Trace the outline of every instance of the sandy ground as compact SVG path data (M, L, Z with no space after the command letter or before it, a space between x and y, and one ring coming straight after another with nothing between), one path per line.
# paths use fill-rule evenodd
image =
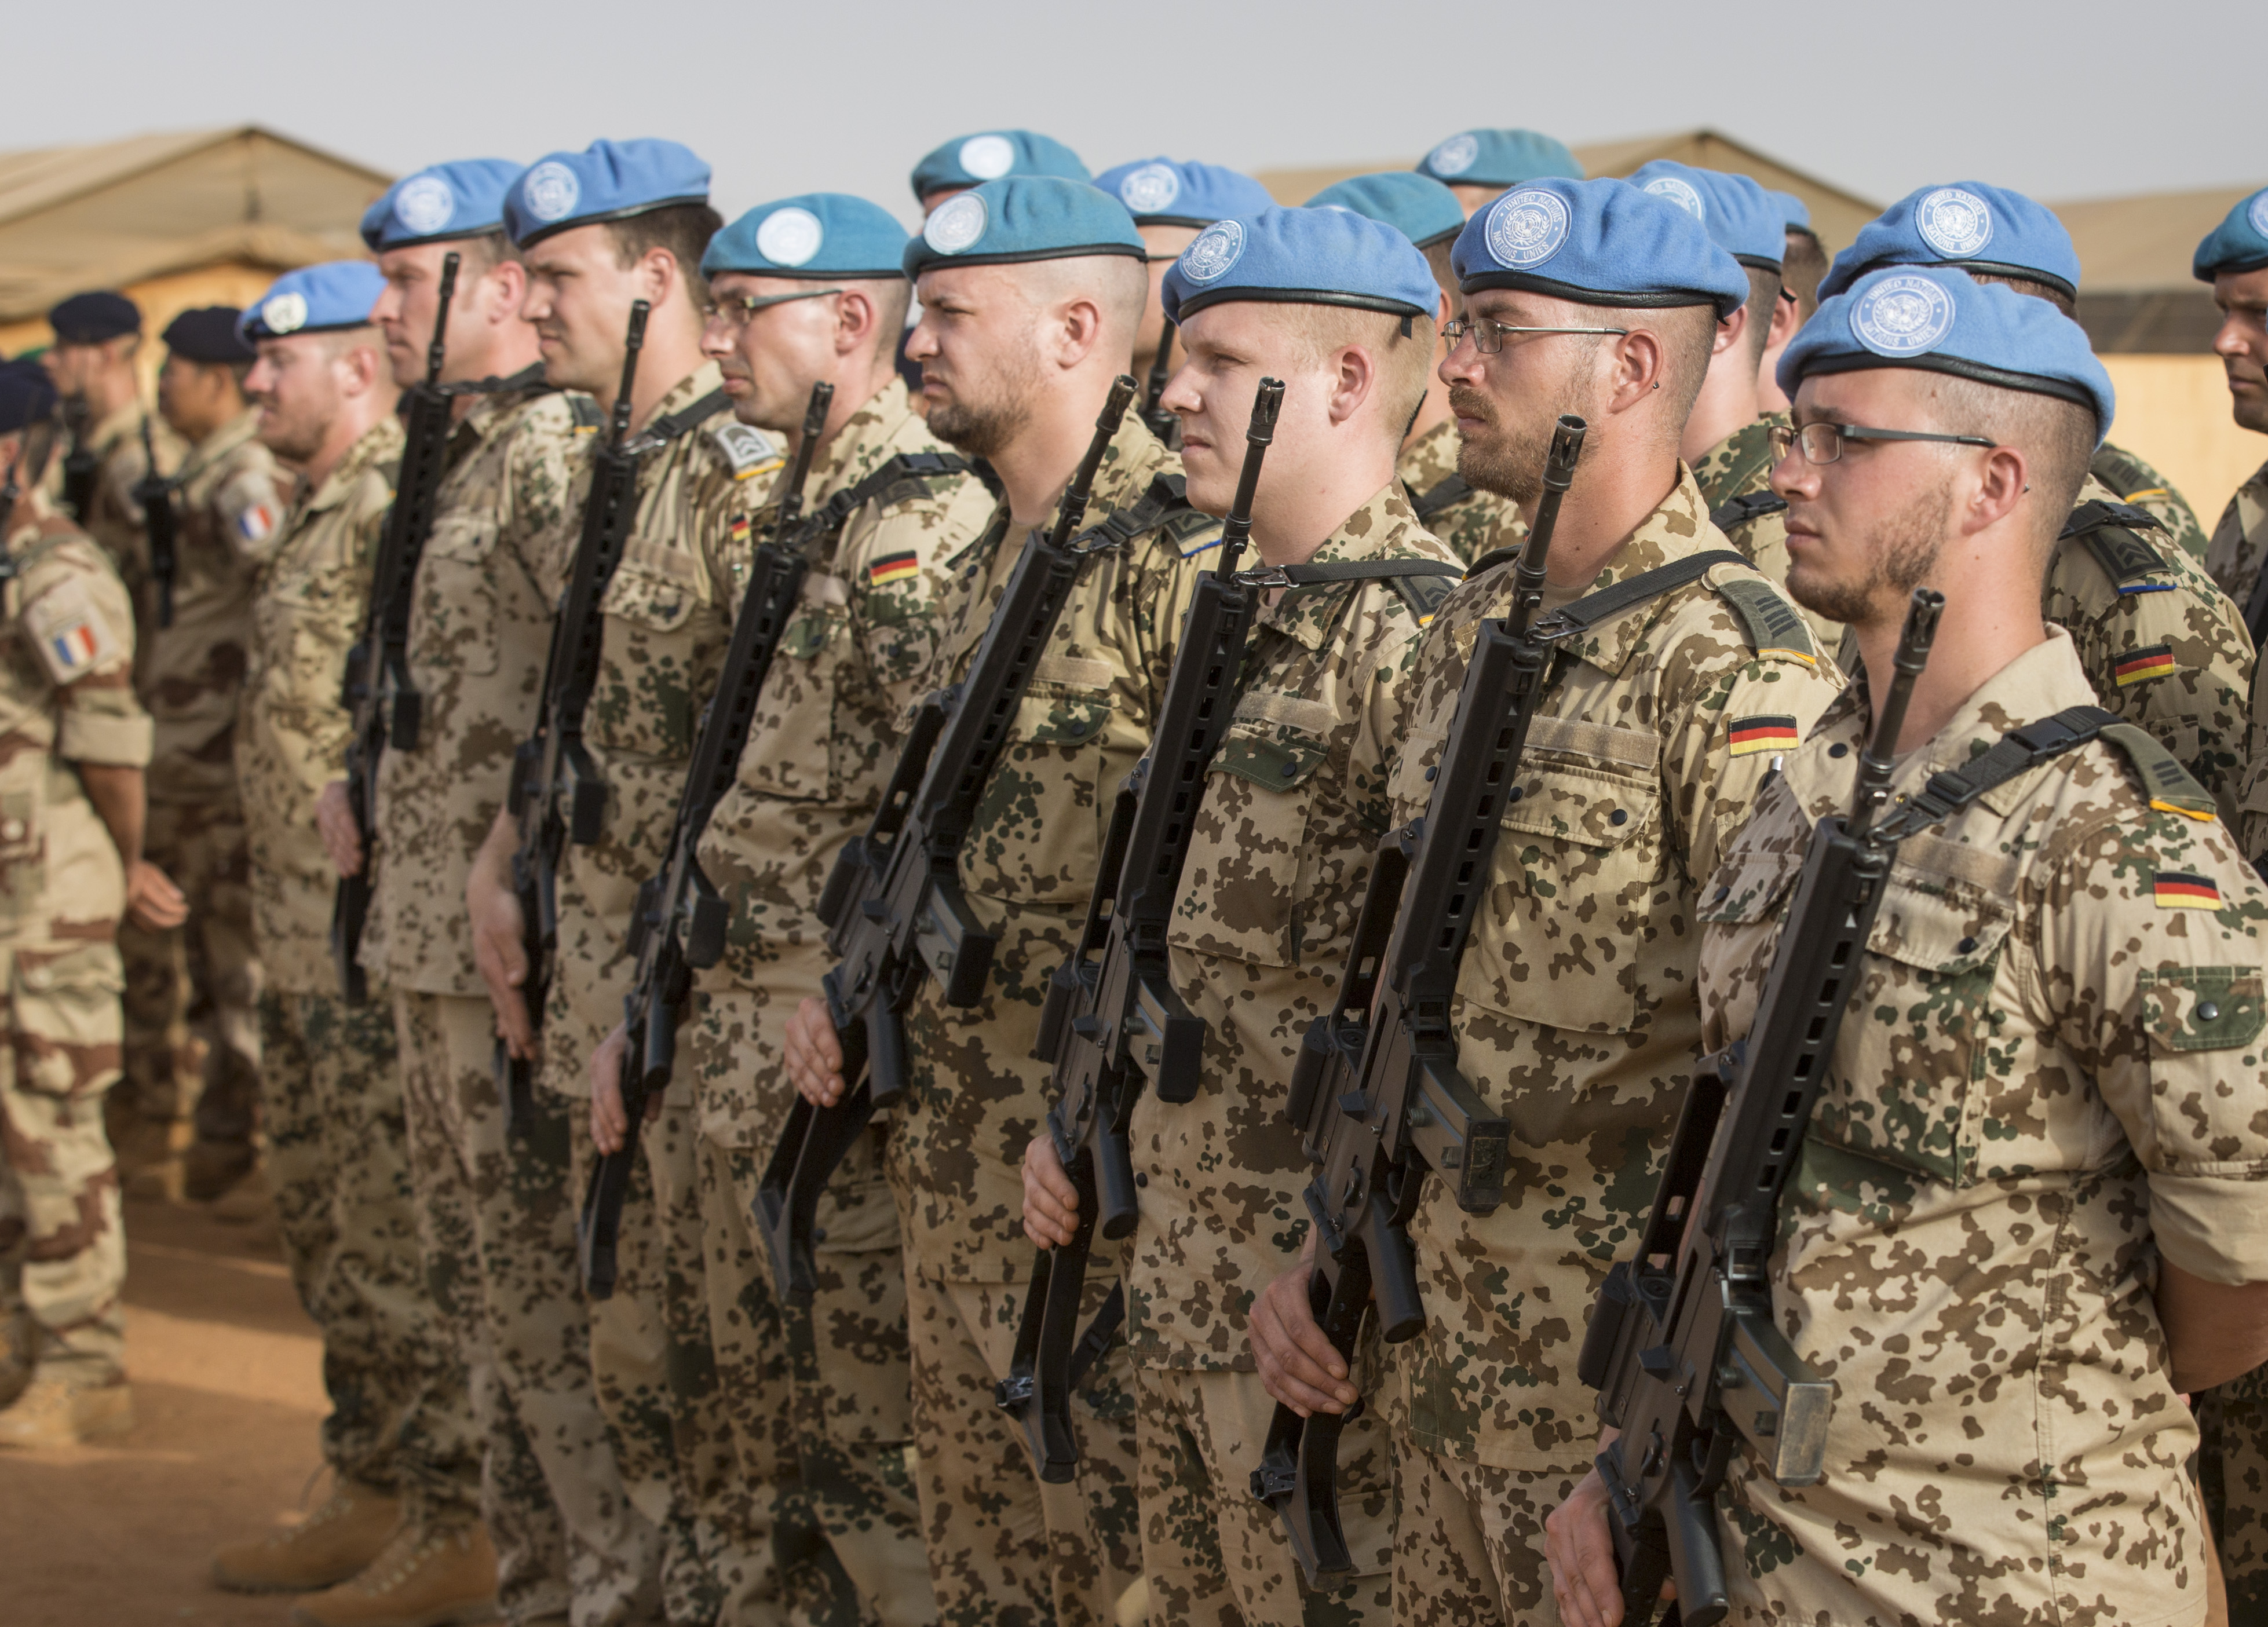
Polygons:
M291 1600L224 1594L205 1580L208 1555L220 1542L292 1522L320 1462L315 1428L326 1408L320 1377L320 1344L298 1303L275 1246L250 1228L217 1222L198 1211L153 1204L129 1206L128 1358L139 1423L132 1434L102 1446L43 1454L0 1453L0 1622L10 1627L149 1627L191 1622L266 1627L288 1621Z

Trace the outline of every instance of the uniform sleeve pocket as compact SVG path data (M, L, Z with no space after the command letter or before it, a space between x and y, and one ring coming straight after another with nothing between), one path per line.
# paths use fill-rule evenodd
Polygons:
M2155 1049L2170 1053L2218 1050L2244 1047L2257 1040L2268 1021L2268 1001L2264 1001L2264 982L2260 967L2222 966L2164 968L2139 974L2144 1019Z
M608 584L601 606L605 613L656 632L673 632L684 625L707 597L698 563L679 552L633 541L625 547L624 554Z
M1112 696L1106 692L1061 691L1053 693L1027 692L1020 703L1010 740L1036 746L1079 747L1096 738L1108 723L1113 710Z
M1235 776L1271 791L1301 787L1329 758L1328 747L1323 742L1305 737L1265 738L1232 733L1220 746L1211 766L1214 771Z

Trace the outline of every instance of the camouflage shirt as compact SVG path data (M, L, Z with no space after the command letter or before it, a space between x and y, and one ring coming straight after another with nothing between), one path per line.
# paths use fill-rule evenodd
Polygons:
M2143 509L2160 520L2165 534L2191 561L2205 562L2209 544L2200 522L2188 503L2163 475L2135 453L2106 443L2097 450L2090 463L2090 473L2102 485L2118 495L2119 500Z
M252 637L253 599L259 570L270 553L285 508L282 490L291 483L266 447L253 437L258 413L249 410L192 448L174 475L175 555L173 622L158 629L144 523L136 508L136 528L122 548L123 569L142 582L140 623L144 629L136 686L156 724L156 747L149 782L152 801L229 802L236 798L235 726ZM134 448L135 479L141 477L138 442Z
M894 1183L915 1203L907 1238L909 1255L955 1280L1016 1281L1034 1257L1021 1226L1021 1154L1044 1119L1049 1070L1031 1056L1048 978L1071 949L1094 883L1116 788L1146 748L1197 571L1208 556L1183 561L1218 531L1200 515L1187 517L1088 560L1069 596L973 819L958 870L973 911L1000 939L984 1000L965 1011L944 1006L934 980L924 980L909 1011L911 1078L888 1152ZM943 634L932 683L964 676L1021 550L1026 533L1000 504L976 541L945 561L951 582L939 611ZM1086 524L1138 503L1154 475L1179 474L1179 461L1130 413L1111 445L1091 493Z
M131 689L134 631L129 597L103 552L36 489L26 498L30 514L4 540L15 572L0 590L7 636L0 659L0 939L19 953L13 975L35 979L38 963L19 952L47 944L59 958L93 941L107 945L124 905L124 877L119 854L75 773L62 767L74 762L140 768L151 759L151 728Z
M632 971L625 944L638 886L664 863L703 706L715 688L751 550L752 516L763 504L781 460L770 441L722 410L643 457L636 477L636 519L601 603L604 624L598 675L585 719L585 740L608 790L602 832L592 846L568 845L558 872L559 961L549 994L543 1082L563 1095L588 1096L587 1047L620 1022ZM718 365L705 362L659 401L647 423L690 407L721 387ZM592 466L587 456L567 508L566 543L578 536Z
M1769 477L1774 463L1770 443L1772 430L1792 426L1792 416L1784 410L1766 412L1717 444L1693 466L1694 477L1712 515L1737 498L1771 494ZM1724 528L1724 535L1766 577L1785 590L1790 566L1784 507ZM1798 605L1818 649L1830 654L1839 650L1845 633L1843 626Z
M372 567L404 442L400 421L390 413L354 443L320 487L298 499L285 516L257 581L251 620L251 645L236 752L251 858L254 931L269 988L283 993L338 994L339 984L330 950L329 928L337 880L316 828L315 803L324 784L343 777L351 720L341 700L345 657L364 623Z
M2043 598L2043 617L2070 630L2076 652L2104 707L2157 737L2217 799L2224 820L2235 821L2246 752L2254 655L2240 610L2192 557L2156 530L2133 534L2151 557L2116 578L2081 538L2059 543L2051 558ZM2079 503L2119 499L2092 476L2079 494Z
M1641 1226L1681 1095L1698 1052L1699 1014L1694 1001L1696 890L1747 814L1779 747L1792 748L1839 690L1833 662L1759 639L1719 586L1756 595L1781 619L1790 609L1751 569L1731 563L1606 622L1557 658L1493 861L1494 885L1464 958L1453 1018L1466 1076L1513 1123L1504 1204L1486 1218L1463 1213L1449 1184L1429 1176L1411 1229L1429 1321L1423 1335L1389 1349L1386 1410L1426 1450L1497 1467L1579 1469L1594 1454L1597 1424L1575 1365L1595 1289ZM1508 609L1510 564L1467 583L1442 608L1421 651L1414 684L1416 727L1392 784L1396 823L1420 817L1480 621ZM1726 547L1687 474L1590 585L1592 591L1692 554Z
M1737 1454L1723 1506L1728 1579L1743 1620L2086 1624L2202 1621L2206 1538L2189 1467L2198 1435L2172 1383L2153 1296L2159 1258L2219 1284L2268 1279L2268 1089L2262 1062L2264 892L2222 823L2165 811L2120 750L2095 742L2017 776L1945 824L1904 842L1783 1210L1771 1277L1781 1330L1836 1388L1822 1481L1804 1490L1774 1487ZM1723 858L1705 907L1700 991L1706 1044L1718 1048L1749 1030L1815 818L1850 810L1869 714L1859 690L1830 708ZM2056 632L1984 683L1933 740L1899 761L1896 786L1963 764L2011 729L2093 698L2071 640Z
M2241 607L2249 606L2261 571L2264 557L2268 557L2268 464L2264 464L2234 492L2222 513L2205 553L2205 564L2217 583Z
M495 820L509 782L516 745L532 731L559 586L560 536L573 530L568 499L585 433L566 394L546 391L483 396L453 428L431 530L420 560L408 629L407 664L423 707L416 750L389 745L378 768L375 891L362 946L363 963L389 986L426 993L477 997L485 993L474 963L464 891L471 860Z
M1408 731L1409 681L1423 626L1404 595L1388 582L1295 588L1259 613L1246 647L1235 715L1213 761L1194 823L1170 935L1174 985L1208 1030L1203 1077L1195 1101L1171 1105L1145 1092L1132 1115L1134 1167L1143 1178L1139 1228L1127 1246L1128 1338L1137 1359L1159 1366L1252 1369L1245 1328L1253 1296L1297 1257L1308 1220L1301 1193L1310 1173L1285 1115L1293 1064L1310 1021L1331 1007L1378 846L1389 828L1388 784L1393 755ZM1314 562L1454 558L1417 522L1397 481L1359 508L1313 556Z
M1468 565L1498 548L1517 545L1526 535L1526 526L1514 505L1505 498L1471 488L1456 472L1462 441L1453 419L1440 423L1401 451L1397 477L1420 524Z

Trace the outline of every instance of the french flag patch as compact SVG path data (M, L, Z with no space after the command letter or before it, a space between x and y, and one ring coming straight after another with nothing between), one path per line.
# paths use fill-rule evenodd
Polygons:
M99 642L92 629L83 621L50 636L55 666L64 672L75 672L92 666L98 652Z
M241 539L247 542L256 543L265 541L274 528L275 518L269 505L263 502L251 505L239 513L236 521L236 527Z

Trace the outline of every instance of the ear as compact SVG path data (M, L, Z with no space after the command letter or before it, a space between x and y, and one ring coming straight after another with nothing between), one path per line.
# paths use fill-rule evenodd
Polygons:
M1962 503L1960 521L1961 535L1971 535L1986 530L2009 518L2029 490L2031 475L2026 457L2020 448L2002 445L1985 453L1977 482Z
M1776 298L1766 340L1767 350L1784 345L1793 337L1802 323L1800 307L1794 299L1785 297Z
M847 288L839 299L834 348L837 356L847 356L873 347L880 314L867 292L854 286Z
M1331 392L1326 402L1328 419L1335 427L1350 422L1374 395L1379 378L1374 358L1366 347L1352 344L1339 350L1330 362Z
M1605 376L1600 380L1609 414L1627 412L1656 397L1667 379L1667 350L1660 334L1641 327L1616 340L1611 347L1600 352Z
M527 280L524 266L517 261L505 260L498 261L482 278L483 317L490 325L500 326L517 319L526 291Z
M1742 306L1718 321L1712 341L1712 356L1719 355L1739 344L1744 336L1749 313L1748 306L1745 302Z
M1105 328L1104 316L1095 300L1085 296L1072 296L1057 307L1049 333L1043 334L1042 342L1052 348L1057 366L1067 371L1083 363L1100 343Z
M665 249L654 247L642 256L637 267L637 281L641 297L646 298L657 312L666 304L673 291L684 283L681 271L674 255Z

